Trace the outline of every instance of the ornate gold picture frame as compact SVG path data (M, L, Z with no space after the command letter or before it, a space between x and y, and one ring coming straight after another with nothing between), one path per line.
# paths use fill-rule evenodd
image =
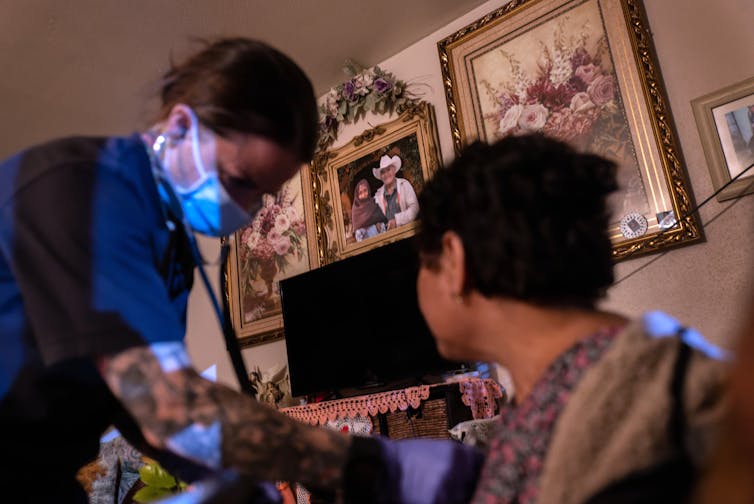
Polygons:
M325 264L369 250L380 245L410 236L415 233L418 204L415 199L426 181L439 166L440 154L433 108L427 103L420 102L408 105L397 119L365 131L340 148L318 151L312 166L312 188L317 229L317 241L320 263ZM384 167L391 163L397 169L395 174L397 191L392 194L392 204L400 206L399 213L390 221L391 211L387 206L380 167ZM374 211L375 205L386 214L386 218L366 221L363 215L361 202L368 203ZM357 190L361 186L367 186L360 200ZM362 228L353 224L367 222Z
M565 140L583 149L601 154L617 161L620 189L610 200L614 221L610 228L614 259L620 260L702 240L702 230L696 215L691 215L692 200L654 51L643 5L640 0L514 0L439 42L438 46L455 152L475 139L491 141L506 135L539 132Z
M250 225L235 233L231 240L226 269L228 291L224 294L228 297L232 322L242 348L273 342L284 338L281 303L278 283L281 279L305 272L319 265L314 219L311 210L313 206L309 169L307 165L296 176L286 183L276 195L265 195L262 208Z

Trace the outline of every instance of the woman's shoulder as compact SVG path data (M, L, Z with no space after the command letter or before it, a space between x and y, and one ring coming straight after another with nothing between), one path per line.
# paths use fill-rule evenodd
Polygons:
M696 358L719 362L725 365L733 358L731 352L713 343L699 331L692 327L685 325L677 319L662 311L649 311L629 323L616 342L616 346L621 352L632 353L642 352L645 348L653 352L666 348L668 352L672 353L676 352L679 345L685 345L689 347Z
M723 415L725 402L724 386L729 363L713 344L702 345L702 336L662 312L650 312L631 322L616 336L607 352L584 376L576 387L558 422L549 450L542 479L542 496L546 502L581 502L610 483L618 481L643 468L653 467L673 451L673 440L669 438L668 424L679 404L683 405L682 419L688 427L690 456L697 462L707 456Z

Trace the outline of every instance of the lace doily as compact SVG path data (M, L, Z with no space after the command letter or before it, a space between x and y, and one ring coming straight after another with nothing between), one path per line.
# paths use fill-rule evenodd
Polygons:
M471 379L459 382L460 389L462 394L462 402L471 409L473 419L477 419L490 418L495 415L497 399L503 397L503 392L501 386L493 380L489 379Z
M445 384L426 385L368 395L304 405L280 409L286 414L300 421L314 425L321 425L341 419L375 416L379 413L384 413L406 410L410 407L418 409L422 401L428 399L431 388ZM474 378L458 382L462 396L463 403L471 408L473 418L488 418L494 416L495 410L495 399L503 396L500 386L492 380Z
M330 421L334 421L341 418L349 418L374 416L380 413L394 412L398 410L405 411L409 407L418 408L423 400L429 397L430 385L420 386L368 395L310 404L288 408L281 409L281 411L298 420L315 425L322 425Z

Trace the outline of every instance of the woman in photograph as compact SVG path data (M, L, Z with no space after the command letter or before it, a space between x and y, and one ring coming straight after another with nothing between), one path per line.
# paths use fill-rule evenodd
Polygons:
M357 183L354 192L353 203L351 209L351 220L354 231L354 235L357 242L376 236L385 230L385 226L387 222L386 216L377 204L371 194L371 189L366 179L360 179Z

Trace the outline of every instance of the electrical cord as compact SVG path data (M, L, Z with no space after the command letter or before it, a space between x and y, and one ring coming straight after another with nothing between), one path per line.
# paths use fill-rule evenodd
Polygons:
M754 168L754 164L751 164L707 197L703 201L687 212L680 218L675 221L673 225L661 230L655 237L660 237L667 232L675 228L681 222L697 212L710 201L725 189L740 178L751 169ZM654 258L628 274L614 282L613 287L621 283L655 262L664 257L667 252L663 252ZM706 226L713 222L730 208L736 202L734 201L707 221ZM741 189L740 194L744 193L754 185L754 179L750 183ZM631 253L623 258L626 259L631 258ZM704 227L704 223L701 225Z

